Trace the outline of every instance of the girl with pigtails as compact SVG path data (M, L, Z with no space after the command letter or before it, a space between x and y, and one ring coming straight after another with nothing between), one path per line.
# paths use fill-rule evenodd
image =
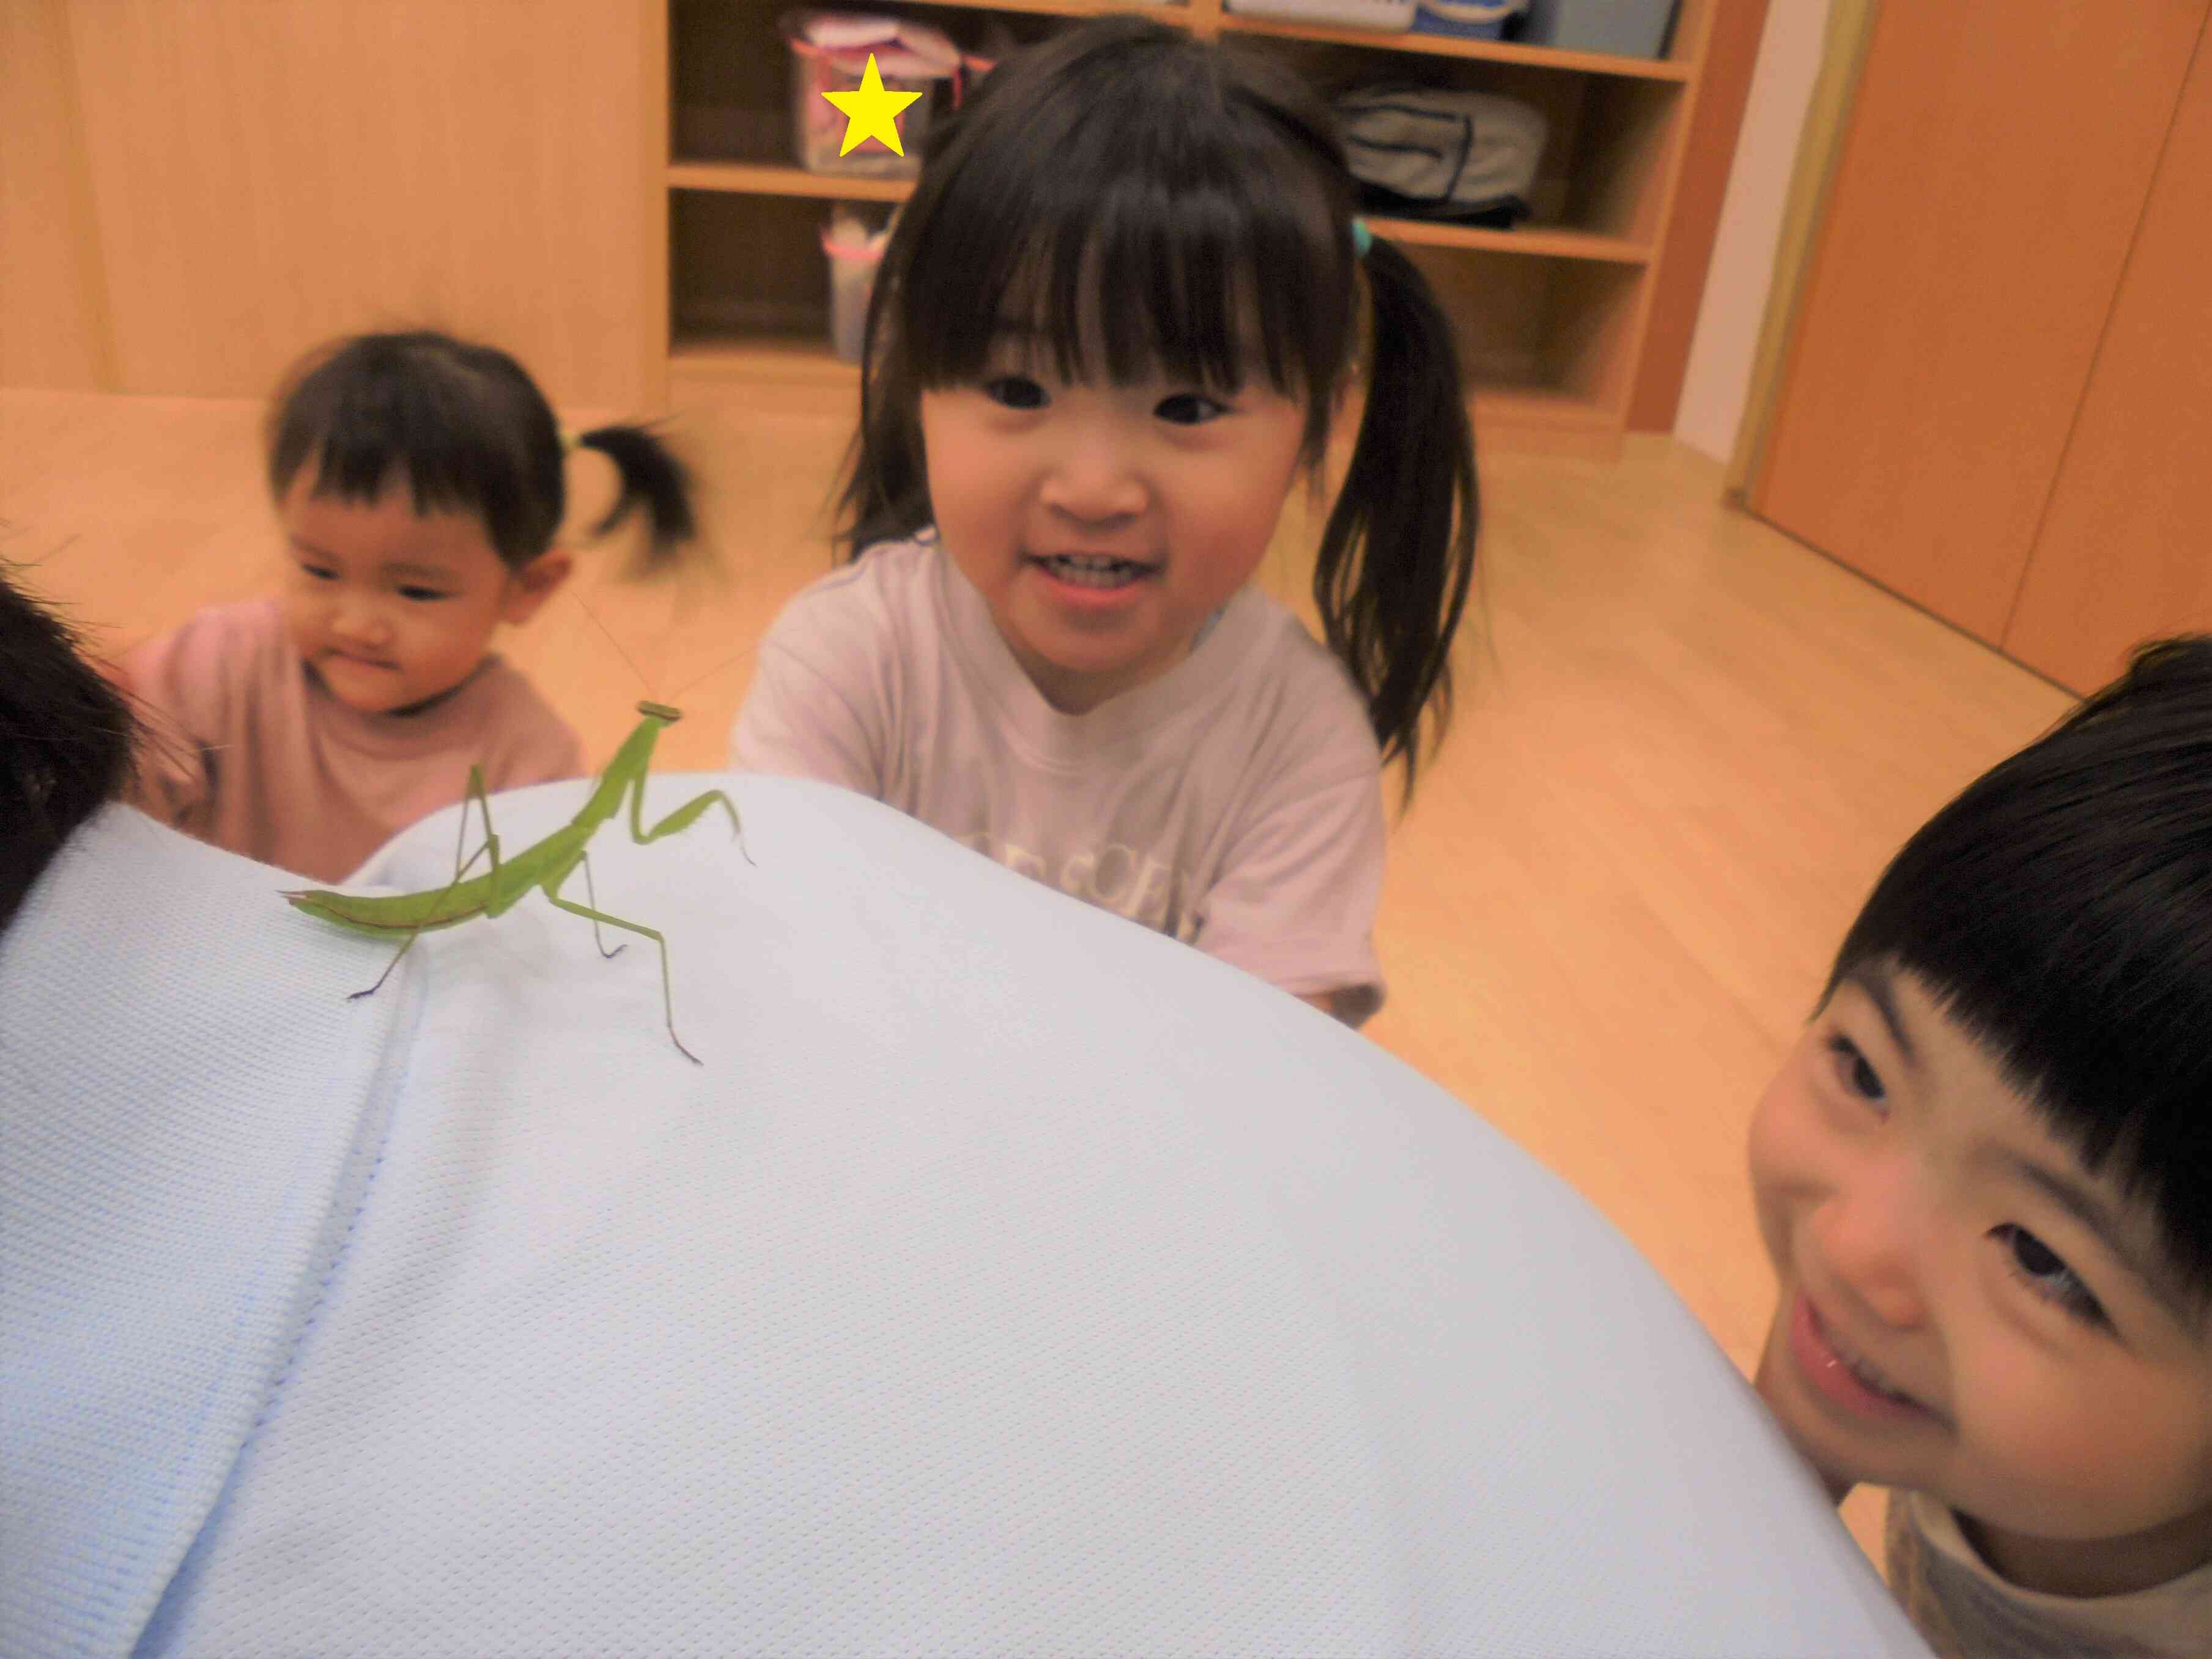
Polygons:
M753 687L732 737L737 768L815 777L878 798L1031 877L1196 946L1358 1026L1382 1005L1385 986L1371 941L1385 857L1382 768L1401 760L1411 802L1425 716L1449 718L1452 647L1474 574L1478 500L1472 438L1450 329L1419 271L1353 217L1354 187L1326 105L1290 70L1135 16L1083 24L1005 61L929 139L921 174L885 251L871 305L842 566L793 598L762 643ZM1325 644L1253 582L1292 485L1317 474L1364 357L1365 410L1313 577Z

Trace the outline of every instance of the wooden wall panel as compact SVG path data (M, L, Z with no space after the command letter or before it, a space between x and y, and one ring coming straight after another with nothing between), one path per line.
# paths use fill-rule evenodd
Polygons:
M648 395L637 339L651 264L639 254L663 198L640 198L641 146L665 140L647 128L665 93L648 84L647 15L637 0L72 0L68 13L101 259L106 275L121 389L145 393L262 395L297 353L328 335L422 321L496 343L518 355L557 401L620 409Z
M0 0L0 384L99 390L113 380L97 246L81 144L64 0Z
M1646 334L1628 416L1628 430L1664 431L1673 428L1765 17L1769 0L1716 0L1682 170L1659 256Z
M1751 503L1775 524L1992 643L2003 631L2207 9L2206 0L2016 0L1997 21L1987 8L1888 4L1879 12L1785 373L1774 429Z
M2205 295L2212 264L2212 37L2199 45L2079 416L2003 643L2011 656L2085 694L2116 675L2133 644L2156 634L2212 628L2212 311Z

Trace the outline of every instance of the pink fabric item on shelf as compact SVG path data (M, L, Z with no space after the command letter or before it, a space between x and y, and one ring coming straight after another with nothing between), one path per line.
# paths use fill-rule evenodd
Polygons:
M957 72L962 56L947 34L928 25L884 15L812 10L791 15L789 36L837 58L851 57L862 66L868 53L875 54L880 74L908 77L947 77Z

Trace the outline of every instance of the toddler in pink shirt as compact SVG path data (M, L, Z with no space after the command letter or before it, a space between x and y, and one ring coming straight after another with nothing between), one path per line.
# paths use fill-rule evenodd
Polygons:
M210 610L130 653L115 674L137 702L148 729L131 800L151 816L225 848L323 881L343 881L394 833L464 796L471 765L481 765L490 792L580 775L584 758L575 734L517 671L488 650L496 627L526 623L568 577L574 561L554 540L565 511L565 444L548 401L522 368L504 352L428 332L359 336L311 354L273 403L267 476L285 534L289 570L276 595ZM607 454L621 473L621 496L594 533L605 534L642 502L650 517L653 558L665 559L696 534L686 472L658 437L635 426L599 428L574 441Z

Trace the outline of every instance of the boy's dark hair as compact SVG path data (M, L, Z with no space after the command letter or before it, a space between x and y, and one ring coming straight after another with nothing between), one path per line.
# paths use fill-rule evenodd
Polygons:
M1326 452L1331 402L1353 375L1359 352L1358 276L1364 265L1372 308L1366 406L1355 449L1320 549L1312 591L1327 639L1364 693L1385 762L1402 757L1411 801L1424 711L1434 705L1440 739L1451 704L1450 650L1473 578L1478 505L1472 435L1451 328L1418 268L1381 239L1361 261L1352 241L1354 187L1328 108L1297 75L1262 58L1200 41L1156 21L1124 15L1083 23L1010 58L983 80L963 108L929 132L921 175L885 251L874 288L863 356L862 415L843 497L848 558L876 541L911 534L932 519L919 418L920 393L979 378L1001 321L1027 322L1066 379L1087 378L1091 343L1103 347L1106 375L1123 383L1158 369L1178 381L1237 387L1249 360L1279 392L1306 401L1303 460L1317 467Z
M566 511L564 449L554 412L526 371L505 352L430 332L358 335L318 349L294 367L272 406L268 425L268 477L272 493L281 502L303 467L313 467L314 493L350 502L374 502L397 475L409 481L417 514L447 509L477 515L500 558L513 570L524 567L550 549ZM592 533L604 535L641 503L650 519L649 566L667 561L696 532L688 471L659 439L639 426L611 425L582 434L576 441L609 455L621 473L621 494Z
M2171 1264L2200 1306L2212 1306L2212 637L2191 635L2140 646L2125 675L2088 699L2048 734L1980 778L1910 839L1885 871L1840 948L1821 1005L1854 971L1881 965L1911 972L1997 1062L2002 1074L2094 1174L2108 1164L2128 1202L2148 1210Z
M62 845L104 803L120 796L132 773L135 723L124 697L86 661L75 632L50 610L20 591L0 569L0 930L12 920L27 893Z

